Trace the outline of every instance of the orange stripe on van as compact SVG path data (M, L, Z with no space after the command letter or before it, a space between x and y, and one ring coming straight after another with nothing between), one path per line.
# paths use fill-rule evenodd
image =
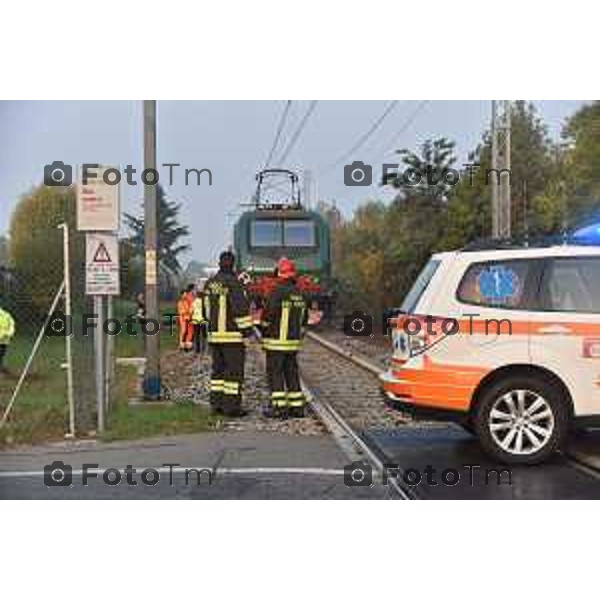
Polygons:
M421 404L434 407L461 410L468 410L473 393L489 369L482 367L436 363L427 356L423 356L423 368L417 369L407 369L391 370L396 381L384 384L384 389L403 397L412 399Z

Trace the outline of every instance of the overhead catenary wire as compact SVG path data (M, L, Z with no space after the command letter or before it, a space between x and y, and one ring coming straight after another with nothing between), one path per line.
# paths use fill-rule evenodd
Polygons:
M309 105L305 113L298 126L284 150L279 159L277 164L283 164L287 158L297 142L309 119L317 105L318 100L313 100Z
M284 107L278 126L274 140L265 163L265 169L269 166L273 157L275 151L278 145L290 110L292 104L292 100L287 100Z
M383 111L366 132L361 136L358 139L352 147L341 155L332 163L327 168L328 171L336 167L354 154L358 149L362 147L379 128L385 120L397 106L399 102L398 100L393 100L388 103Z
M394 135L393 139L389 144L389 148L386 152L386 154L393 151L398 150L394 146L402 135L403 135L414 122L420 113L430 101L428 100L421 100L418 104L410 114L400 128Z

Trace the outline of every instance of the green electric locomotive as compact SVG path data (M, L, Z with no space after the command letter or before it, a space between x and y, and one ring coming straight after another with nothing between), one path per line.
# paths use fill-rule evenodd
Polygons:
M274 285L276 264L280 257L286 257L294 261L299 275L298 282L326 312L330 312L329 306L332 302L333 288L331 277L331 248L330 229L326 220L318 213L304 208L301 201L297 174L285 169L268 169L257 173L257 187L252 208L241 215L234 227L234 248L237 258L238 268L245 278L251 295L257 300L266 295ZM282 179L287 186L282 194Z

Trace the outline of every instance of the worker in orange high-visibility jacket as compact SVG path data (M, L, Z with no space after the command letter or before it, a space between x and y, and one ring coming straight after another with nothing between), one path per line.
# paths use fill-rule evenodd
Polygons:
M297 354L301 347L304 331L308 318L308 297L298 289L296 283L296 271L294 263L286 258L281 258L278 263L277 272L279 281L277 286L269 295L262 318L263 344L266 354L267 379L270 389L270 401L266 412L268 416L281 417L303 417L305 413L305 398L301 388L297 358Z
M238 279L235 272L235 256L229 251L224 251L219 258L219 272L206 282L203 292L204 298L204 316L208 322L208 341L211 349L212 367L210 386L210 401L213 411L230 416L242 416L247 413L242 409L242 385L244 377L245 351L244 339L252 337L254 330L249 304L243 285Z
M192 341L193 335L192 310L193 311L190 289L182 290L177 305L177 311L179 331L179 350L189 351L192 350L193 345Z

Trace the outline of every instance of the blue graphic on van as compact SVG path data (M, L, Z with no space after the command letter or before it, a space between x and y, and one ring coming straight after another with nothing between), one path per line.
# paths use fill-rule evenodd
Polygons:
M499 302L510 298L518 292L518 276L514 271L503 266L492 266L482 271L478 278L478 285L481 296L487 300L495 301Z

